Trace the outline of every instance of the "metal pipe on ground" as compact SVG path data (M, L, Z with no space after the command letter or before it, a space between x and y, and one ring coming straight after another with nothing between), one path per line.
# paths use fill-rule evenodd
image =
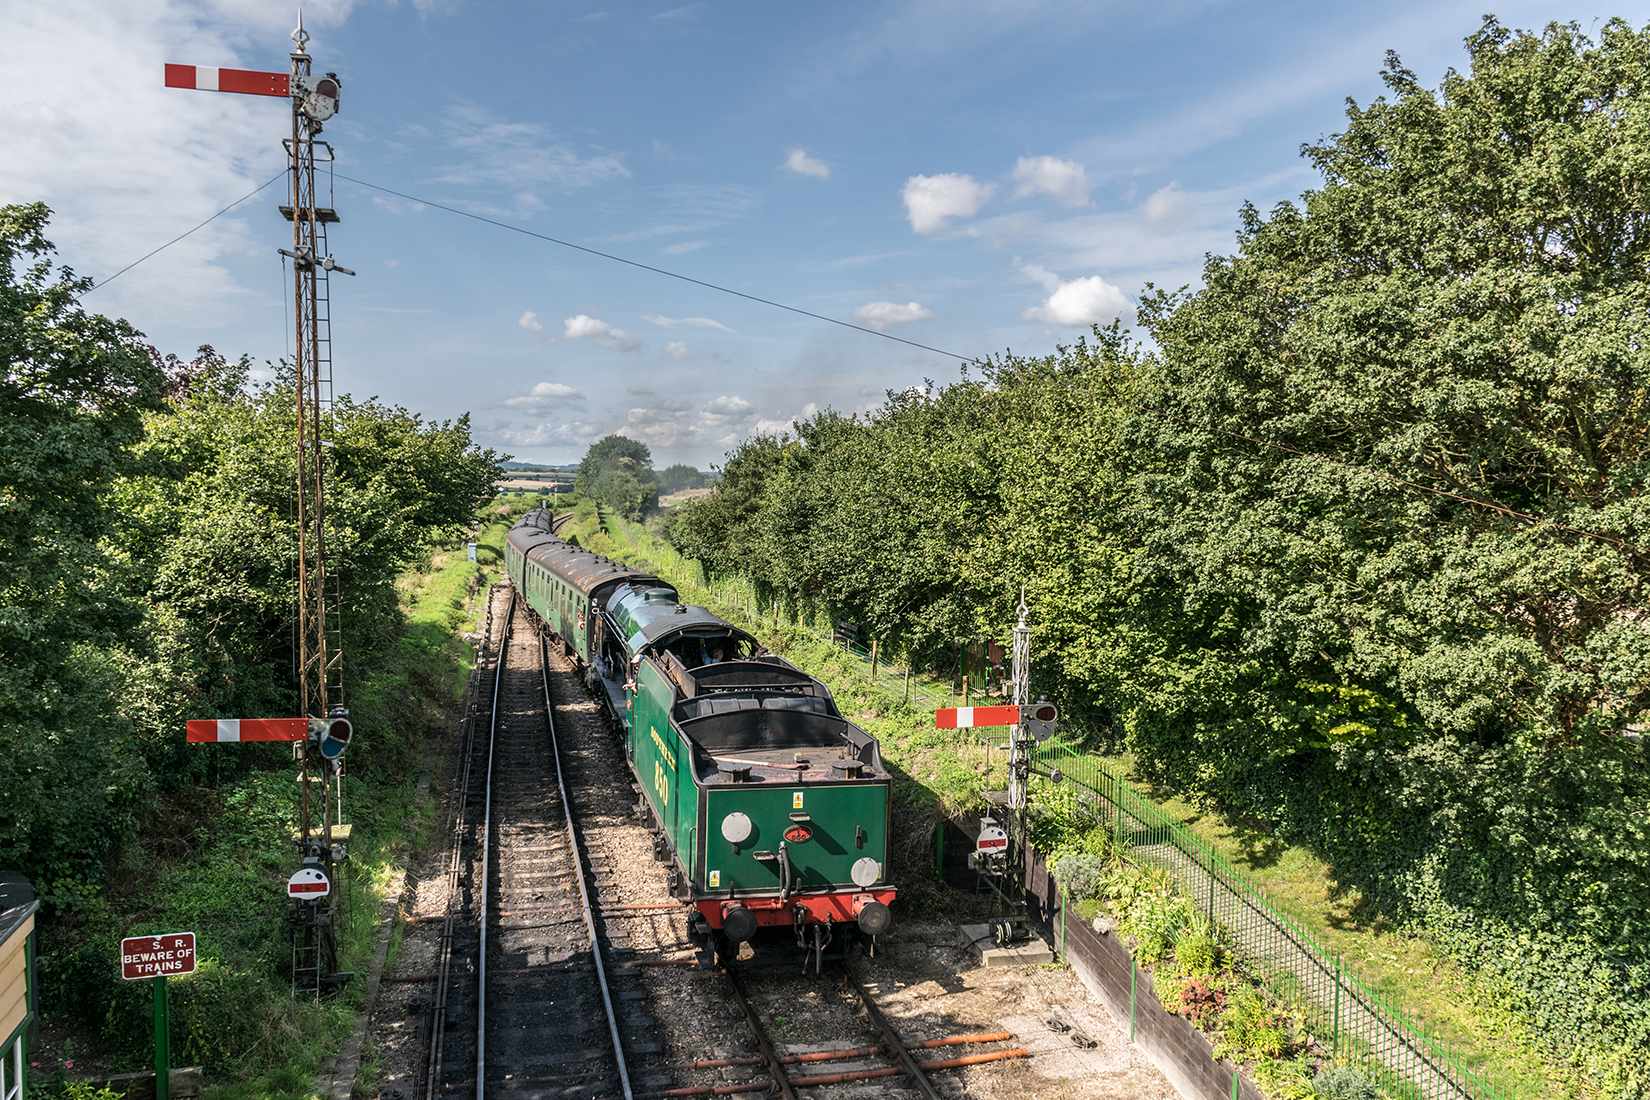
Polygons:
M907 1070L902 1067L886 1067L872 1070L851 1071L838 1074L789 1079L792 1087L808 1087L843 1083L906 1074ZM1029 1056L1029 1052L1025 1047L1010 1050L973 1055L928 1063L917 1063L923 1071L954 1068L1012 1058Z

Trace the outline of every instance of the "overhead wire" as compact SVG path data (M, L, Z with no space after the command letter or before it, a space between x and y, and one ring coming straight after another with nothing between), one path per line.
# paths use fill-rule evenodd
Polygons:
M874 329L739 291L730 288L533 231L519 226L374 184L338 173L336 178L407 200L602 258L842 327L969 363L979 363L980 358L936 348Z
M284 167L261 185L173 239L161 245L89 288L75 299L77 300L107 284L160 252L184 239L242 203L254 197L287 173L288 169Z

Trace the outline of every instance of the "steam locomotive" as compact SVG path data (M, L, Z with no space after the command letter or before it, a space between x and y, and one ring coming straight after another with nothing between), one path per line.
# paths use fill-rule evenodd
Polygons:
M895 888L886 882L891 777L882 764L877 740L840 715L828 687L762 647L755 637L703 608L686 605L668 582L557 538L551 513L539 507L525 514L507 533L507 573L533 613L579 665L598 700L623 731L627 760L642 794L638 808L655 834L655 857L668 864L671 894L692 905L689 929L703 965L730 958L765 929L789 930L816 966L862 938L874 953L876 938L888 928Z

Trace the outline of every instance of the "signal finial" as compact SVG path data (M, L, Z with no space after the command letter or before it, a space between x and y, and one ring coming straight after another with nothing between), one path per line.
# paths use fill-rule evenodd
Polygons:
M302 15L301 8L298 8L298 25L291 36L296 45L296 54L306 54L305 47L311 36L305 31L302 22Z

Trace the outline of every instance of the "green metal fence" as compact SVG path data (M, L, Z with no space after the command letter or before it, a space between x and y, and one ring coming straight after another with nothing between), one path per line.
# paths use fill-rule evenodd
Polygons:
M1194 834L1166 818L1154 805L1096 758L1052 742L1034 749L1034 767L1059 770L1137 862L1168 869L1177 875L1187 896L1219 925L1249 967L1260 971L1274 993L1306 1010L1308 1030L1336 1056L1363 1066L1389 1094L1406 1100L1499 1099L1501 1095L1486 1079L1464 1066L1456 1050L1343 968L1340 957L1270 904L1252 882Z

